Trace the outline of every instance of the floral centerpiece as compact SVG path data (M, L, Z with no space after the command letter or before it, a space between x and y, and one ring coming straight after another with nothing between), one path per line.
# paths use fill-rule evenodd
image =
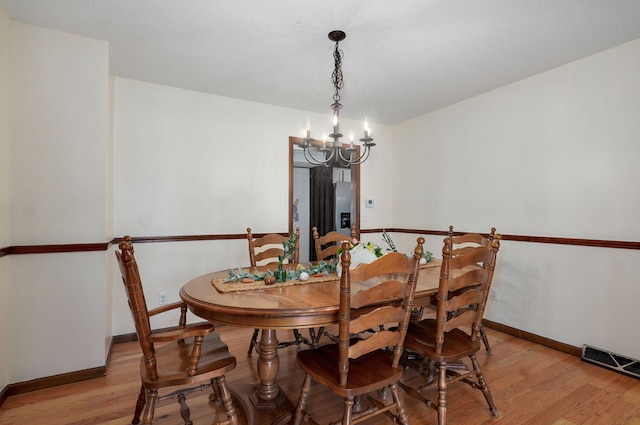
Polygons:
M350 241L349 250L351 254L351 261L350 268L353 268L361 264L365 264L370 263L380 257L384 254L381 248L377 245L370 242L362 242L354 239ZM339 248L337 252L338 254L338 262L336 266L336 271L339 277L341 276L342 270L342 266L340 256L343 248Z
M353 239L350 243L349 249L351 254L351 261L350 268L353 268L361 264L371 263L371 262L384 255L383 250L377 245L370 242L364 242ZM390 235L383 229L382 238L389 247L385 251L392 252L398 252L395 244ZM433 255L430 251L425 250L419 264L425 264L430 261ZM340 257L343 248L338 248L338 263L336 267L337 276L341 276L342 269ZM413 254L407 256L411 257Z

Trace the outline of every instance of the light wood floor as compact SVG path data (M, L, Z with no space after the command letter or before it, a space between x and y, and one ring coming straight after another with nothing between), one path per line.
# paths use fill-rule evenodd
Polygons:
M460 383L449 386L448 424L478 425L499 423L504 425L527 424L556 425L640 425L640 380L582 362L578 358L489 329L488 334L494 354L489 357L482 351L479 357L500 414L499 418L492 417L480 392ZM48 424L129 424L139 389L138 366L140 351L137 343L116 344L105 377L9 397L0 410L0 424L29 425ZM255 364L257 356L247 360L246 353L251 330L225 326L218 328L224 341L228 343L238 360L238 367L227 376L229 382L243 383L257 381ZM295 403L303 376L295 365L295 346L280 350L280 366L279 384ZM314 383L308 406L309 412L323 423L327 423L327 415L338 411L341 401ZM401 392L412 425L436 424L436 413ZM195 424L212 424L212 411L205 392L191 395L189 403ZM177 405L172 401L165 401L157 407L154 425L181 424ZM390 419L383 417L368 423L373 424L391 424ZM423 379L409 369L405 375L408 380ZM288 335L283 332L280 339L287 339Z

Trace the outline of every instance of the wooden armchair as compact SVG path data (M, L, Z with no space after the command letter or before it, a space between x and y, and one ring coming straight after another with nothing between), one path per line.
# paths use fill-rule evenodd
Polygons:
M236 425L238 420L231 394L226 385L225 374L236 367L236 358L229 353L227 345L222 342L210 323L186 325L187 305L181 302L173 303L148 311L130 236L125 236L116 253L137 335L143 354L140 363L140 377L142 385L135 409L132 424L138 424L143 409L142 424L152 424L156 403L169 398L177 398L181 408L181 414L186 424L191 424L189 408L186 403L186 394L212 386L215 400L221 400L225 407L226 419L215 423L220 424ZM180 309L180 317L177 329L163 332L153 332L150 323L150 317L175 309ZM202 383L198 387L187 389L180 389L162 396L158 396L158 389Z
M497 410L480 366L475 356L481 347L481 326L500 243L501 236L494 233L488 246L478 245L457 249L453 246L463 240L470 241L480 240L479 236L452 237L452 232L444 241L442 253L443 258L437 300L436 317L410 323L405 342L406 349L425 355L429 362L428 372L424 374L427 379L427 384L433 384L433 373L437 370L439 374L437 381L438 393L438 401L427 400L419 390L404 383L400 384L410 395L438 411L438 425L446 424L447 394L450 383L460 381L482 391L493 416L498 416ZM468 357L471 364L470 369L466 364L461 370L459 363L455 368L446 367L452 363L459 362Z
M312 234L314 239L316 258L317 261L324 261L335 257L342 241L350 239L349 237L336 231L331 231L322 236L319 235L317 227L312 227ZM351 229L351 239L356 239L357 235L355 225Z
M391 415L399 424L408 425L408 420L397 391L397 383L403 375L403 368L400 362L419 270L419 261L423 252L424 239L419 237L412 259L400 253L390 253L369 264L363 264L353 269L349 269L351 256L348 242L344 242L341 257L343 268L340 285L339 342L297 352L297 362L305 374L295 414L294 424L315 423L305 411L312 380L327 387L335 394L344 398L344 409L341 423L347 425L365 420L379 414ZM353 407L356 399L364 395L372 406L357 413ZM372 334L367 338L351 338L367 330ZM381 390L381 396L375 397L368 393ZM387 389L391 391L392 401L386 400ZM381 328L380 325L396 325Z
M290 238L279 234L270 233L258 238L254 238L251 228L247 228L247 234L250 264L252 268L259 266L276 267L278 263L278 257L284 255L284 249L283 244ZM283 348L292 345L311 344L306 338L301 335L297 329L293 329L294 340L280 342L277 348ZM246 356L251 357L254 348L258 347L258 336L260 329L254 329ZM294 268L299 262L299 250L300 228L296 227L295 234L297 238L294 256L292 262Z

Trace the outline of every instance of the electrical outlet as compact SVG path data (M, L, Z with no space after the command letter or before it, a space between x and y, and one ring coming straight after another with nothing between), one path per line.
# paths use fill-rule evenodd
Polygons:
M167 303L167 292L163 291L160 291L158 295L158 304L161 305L166 305Z
M498 301L499 299L498 293L498 289L496 288L491 288L490 291L490 299L493 300Z

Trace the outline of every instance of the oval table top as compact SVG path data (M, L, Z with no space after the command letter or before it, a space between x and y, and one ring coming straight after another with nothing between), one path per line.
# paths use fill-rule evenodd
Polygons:
M214 278L226 278L229 270L225 270L200 276L186 283L180 290L180 296L194 314L212 322L252 328L273 329L288 329L327 326L338 322L339 300L339 279L336 274L334 280L280 287L266 287L262 289L221 293L211 284ZM414 306L422 305L421 300L426 304L429 296L437 292L440 269L440 260L433 260L424 268L420 269L415 297Z

